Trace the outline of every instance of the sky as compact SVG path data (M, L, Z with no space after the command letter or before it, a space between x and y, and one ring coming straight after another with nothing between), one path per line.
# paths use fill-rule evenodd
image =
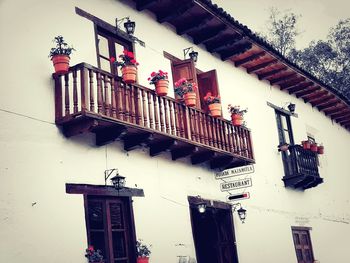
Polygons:
M264 32L269 15L269 10L272 6L282 11L289 10L302 16L299 20L298 29L303 33L297 38L296 47L299 49L305 48L313 40L326 39L329 29L337 24L340 19L350 18L350 0L213 0L211 1L221 7L233 17L241 23L247 26L254 32Z

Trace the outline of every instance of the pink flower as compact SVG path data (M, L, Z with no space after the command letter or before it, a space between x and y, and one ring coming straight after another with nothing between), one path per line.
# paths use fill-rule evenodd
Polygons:
M151 77L154 77L156 74L156 72L152 72L151 75Z
M110 60L111 63L113 63L117 60L116 59L115 57L111 57Z

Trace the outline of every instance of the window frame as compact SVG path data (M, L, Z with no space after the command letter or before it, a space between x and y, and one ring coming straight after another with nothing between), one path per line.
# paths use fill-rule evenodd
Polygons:
M291 227L292 233L292 237L296 255L297 261L297 262L306 263L311 263L315 261L315 259L312 244L310 232L312 229L311 227L303 227L297 226L293 226ZM304 257L304 250L309 250L310 252L311 257L311 261L303 261L305 260L299 261L298 257L298 253L297 250L301 248L296 247L304 244L296 244L295 237L294 239L294 234L298 234L298 235L300 234L295 232L305 232L303 233L307 235L308 242L310 242L306 245L310 248L305 249L301 247L303 259ZM300 242L301 243L302 243L301 239Z

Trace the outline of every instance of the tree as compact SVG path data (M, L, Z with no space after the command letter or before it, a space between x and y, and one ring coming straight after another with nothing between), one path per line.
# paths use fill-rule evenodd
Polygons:
M287 10L287 11L282 12L275 8L270 8L270 16L268 22L267 21L268 27L268 34L266 35L262 34L262 37L266 39L274 48L284 56L288 56L291 51L295 49L295 39L300 33L297 28L297 22L300 15L297 15Z
M330 28L329 33L326 40L312 41L306 49L298 50L295 47L296 37L301 34L297 29L297 23L300 16L288 11L282 13L273 7L271 10L267 28L269 29L267 36L263 36L275 49L290 60L328 85L336 89L350 99L350 18L344 20L340 20L335 27Z

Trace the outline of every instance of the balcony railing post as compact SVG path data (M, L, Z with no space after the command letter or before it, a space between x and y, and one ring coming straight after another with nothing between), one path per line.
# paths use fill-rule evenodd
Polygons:
M55 120L57 121L61 119L62 117L62 85L61 76L57 75L54 75L55 87Z
M80 70L80 83L81 101L81 107L82 111L86 111L87 110L88 100L87 102L88 97L87 88L87 72L85 67L82 67Z

